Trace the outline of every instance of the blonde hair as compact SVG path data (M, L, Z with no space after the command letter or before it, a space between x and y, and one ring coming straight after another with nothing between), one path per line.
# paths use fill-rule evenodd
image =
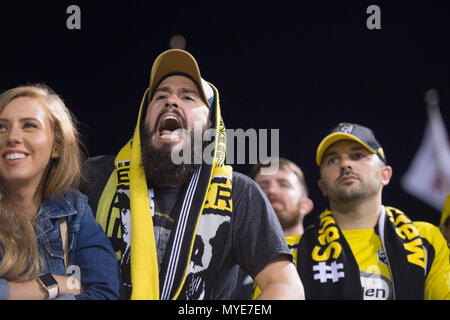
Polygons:
M58 158L50 160L47 173L44 178L42 200L61 195L71 187L78 187L80 180L81 163L82 159L81 146L75 118L58 95L45 85L38 84L18 87L9 90L0 95L0 114L7 105L15 99L22 97L36 99L46 110L51 124L54 137L54 146L60 154ZM40 273L41 265L34 229L34 222L22 212L17 204L11 201L2 186L0 184L0 277L7 280L22 281L34 279Z

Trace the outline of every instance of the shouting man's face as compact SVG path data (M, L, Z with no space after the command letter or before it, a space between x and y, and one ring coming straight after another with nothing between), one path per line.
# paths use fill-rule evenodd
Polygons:
M203 132L209 127L209 108L203 100L195 83L187 77L179 75L173 75L163 80L155 90L148 106L141 133L142 149L142 161L148 182L159 187L176 187L184 183L191 175L197 166L193 162L180 164L175 164L171 157L172 153L182 152L188 143L193 155L194 147L193 138L194 126L201 126Z

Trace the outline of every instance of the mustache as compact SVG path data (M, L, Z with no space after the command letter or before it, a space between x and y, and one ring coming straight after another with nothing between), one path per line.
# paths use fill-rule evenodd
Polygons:
M340 176L335 180L339 182L341 179L347 176L353 176L360 180L360 175L356 173L351 169L349 168L347 168L342 170Z

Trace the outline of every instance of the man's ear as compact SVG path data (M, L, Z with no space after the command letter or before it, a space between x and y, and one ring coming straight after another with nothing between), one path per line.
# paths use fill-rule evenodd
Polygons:
M392 168L393 167L387 166L383 166L381 170L381 182L383 186L387 186L389 183L393 173Z
M319 179L318 182L318 186L322 193L324 197L327 197L327 194L325 184L322 180L323 179Z
M300 203L300 214L301 212L302 216L305 216L312 211L314 204L313 206L313 202L310 198L306 197L302 199Z

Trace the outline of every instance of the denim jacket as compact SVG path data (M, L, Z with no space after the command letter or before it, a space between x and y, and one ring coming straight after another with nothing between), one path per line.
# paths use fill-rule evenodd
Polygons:
M119 295L119 277L118 263L111 245L102 228L95 220L88 204L86 196L75 190L70 190L61 197L54 197L44 202L41 206L36 217L35 230L39 252L44 262L44 273L48 272L58 275L65 275L64 264L64 258L58 218L66 217L68 234L68 274L72 273L81 281L84 291L78 295L64 295L64 299L117 299ZM3 278L0 282L0 293L2 285Z

